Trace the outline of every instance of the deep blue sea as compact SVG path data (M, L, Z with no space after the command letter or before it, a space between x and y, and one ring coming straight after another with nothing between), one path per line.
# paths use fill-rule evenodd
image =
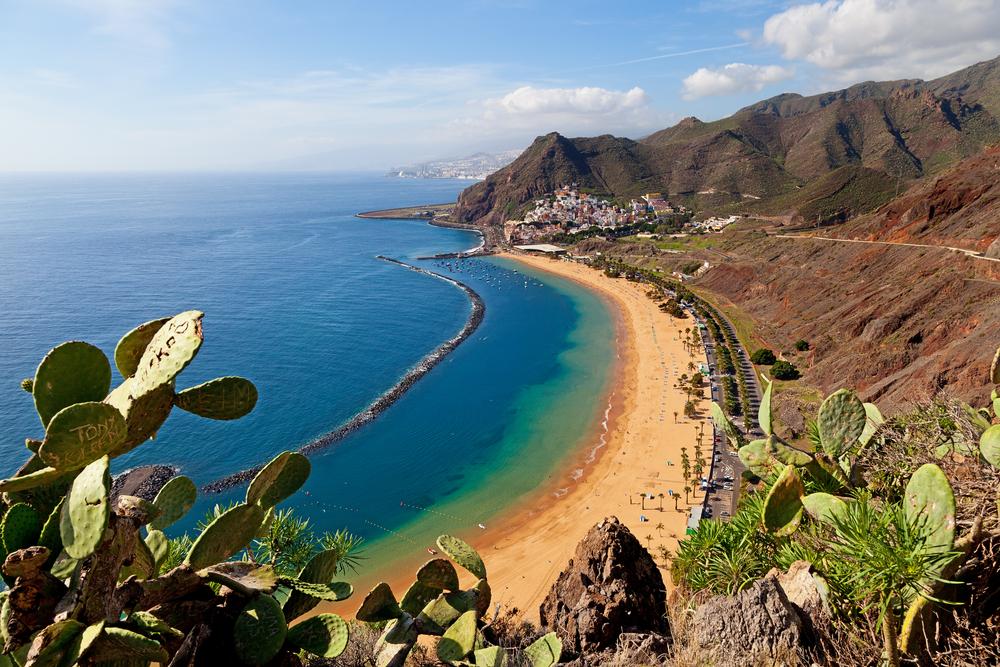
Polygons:
M567 281L533 274L501 259L419 263L416 257L477 246L477 234L433 227L422 221L359 220L357 211L454 200L466 181L389 179L379 175L279 174L146 175L2 175L0 188L0 473L10 474L25 460L24 438L43 436L30 397L17 387L50 348L67 339L87 340L111 355L119 336L143 321L189 309L205 310L205 342L197 358L178 379L178 390L220 375L241 374L256 382L261 396L254 413L237 422L214 422L175 410L157 438L113 462L114 473L146 462L172 464L201 485L311 441L354 416L423 357L462 328L471 309L467 296L451 284L375 259L379 253L422 265L465 281L485 299L487 317L476 333L376 420L313 458L313 474L304 491L291 500L321 531L347 527L384 547L382 554L422 551L439 532L468 532L550 480L566 473L560 466L586 436L600 410L613 352L613 323L599 298ZM239 490L202 499L181 531L213 504L242 496Z

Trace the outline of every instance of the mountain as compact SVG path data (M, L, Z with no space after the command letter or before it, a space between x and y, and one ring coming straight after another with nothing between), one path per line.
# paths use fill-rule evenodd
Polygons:
M974 155L987 145L1000 140L1000 57L931 81L913 80L861 83L842 90L810 96L784 94L750 105L723 119L706 123L692 117L637 141L611 136L569 139L554 132L538 138L515 161L460 194L454 216L458 221L490 225L516 215L525 203L568 182L614 196L658 191L699 208L841 220L884 204L914 179L937 173L962 158Z

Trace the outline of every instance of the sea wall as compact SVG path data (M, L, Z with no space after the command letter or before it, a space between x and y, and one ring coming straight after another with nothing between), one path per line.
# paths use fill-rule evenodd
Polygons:
M485 314L485 305L479 294L466 284L453 278L385 256L377 255L378 259L448 282L468 295L472 307L466 323L456 335L442 343L402 376L400 380L361 411L336 428L301 447L298 451L306 455L319 451L341 440L358 429L371 422L398 400L418 381L470 336L474 333L481 323ZM218 493L251 480L263 468L262 464L232 474L202 487L203 493Z

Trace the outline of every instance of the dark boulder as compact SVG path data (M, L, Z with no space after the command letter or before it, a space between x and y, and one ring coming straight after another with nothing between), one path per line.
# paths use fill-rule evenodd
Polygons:
M566 654L587 655L615 649L623 632L657 635L664 644L669 638L663 579L653 559L631 532L614 516L593 527L578 545L574 555L551 589L540 608L541 625L559 633Z
M761 579L734 596L716 596L698 607L690 626L691 644L707 665L752 665L756 667L774 667L790 665L810 664L807 653L808 633L795 605L790 602L776 577Z

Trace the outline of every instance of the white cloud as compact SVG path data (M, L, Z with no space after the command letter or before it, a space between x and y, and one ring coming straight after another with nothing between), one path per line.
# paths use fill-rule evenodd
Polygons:
M828 71L831 79L841 83L851 83L867 79L886 79L915 77L932 78L996 56L1000 49L1000 0L830 0L794 6L769 18L764 25L763 42L780 48L785 58L806 61Z
M95 22L95 31L123 41L156 49L163 49L170 45L171 14L178 4L178 0L60 0L64 3L92 17Z
M499 102L499 106L505 111L512 114L544 114L561 113L602 114L617 113L637 108L646 105L648 101L645 91L638 87L622 92L595 87L565 88L537 88L530 86L523 86L504 96Z
M742 63L731 63L719 68L714 69L702 67L683 80L682 95L685 100L692 100L708 96L726 95L743 92L759 91L768 85L789 79L793 74L792 69L776 65L754 65Z

